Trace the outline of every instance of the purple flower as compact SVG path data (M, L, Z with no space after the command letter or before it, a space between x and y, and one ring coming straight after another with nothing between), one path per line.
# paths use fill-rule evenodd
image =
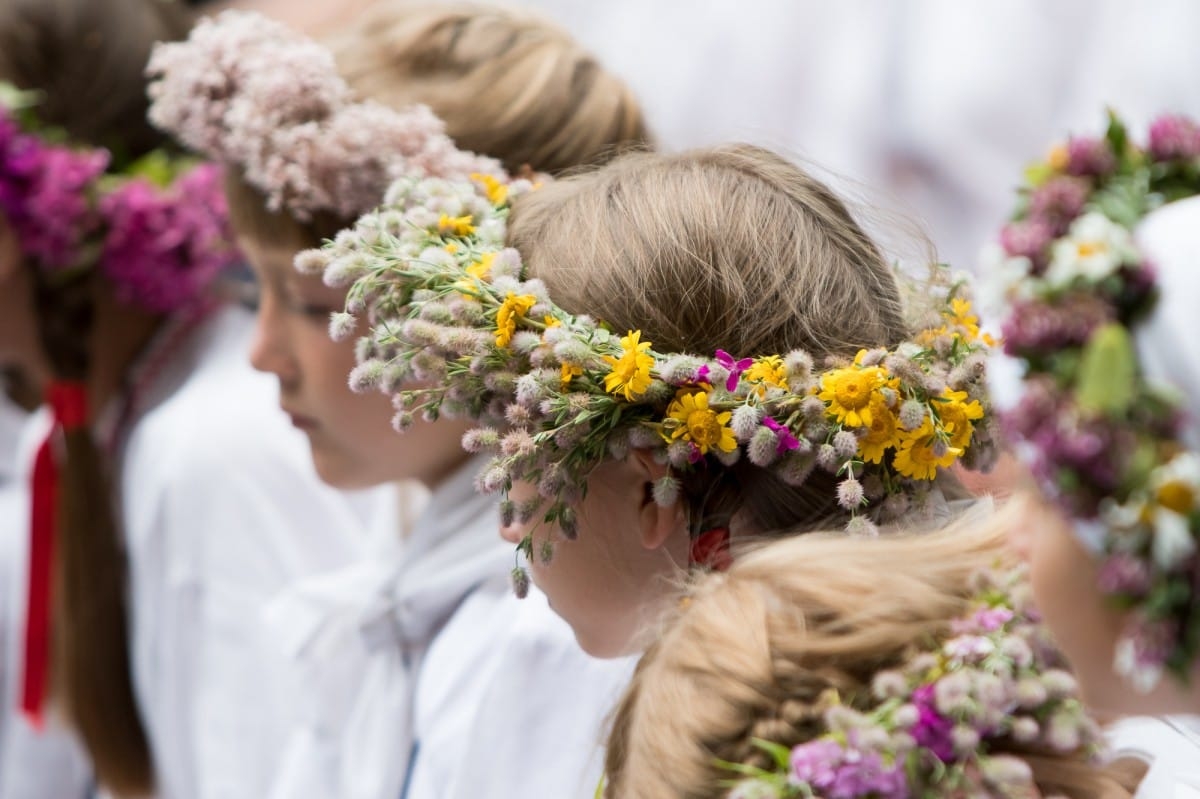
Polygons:
M831 739L818 739L795 747L792 751L791 760L792 776L795 781L807 784L822 796L832 799L862 799L866 797L880 797L884 799L908 799L910 793L902 765L898 762L888 767L878 752L845 748Z
M1009 223L1002 228L999 237L1000 245L1010 257L1028 257L1039 273L1046 265L1045 251L1054 236L1054 231L1046 222L1036 219L1027 219Z
M777 450L777 454L782 455L789 451L795 450L800 446L798 440L789 428L779 423L774 419L767 415L763 420L763 425L773 431L776 435L778 439Z
M928 750L945 763L953 762L954 750L952 737L953 721L942 716L935 708L935 692L933 684L926 684L913 691L913 704L917 708L919 716L917 723L913 726L910 732L919 745Z
M729 375L726 381L726 390L732 392L736 389L741 374L753 364L753 358L744 358L736 361L729 353L721 349L717 349L715 355L716 359L718 363L729 371Z
M1014 618L1014 612L1008 607L994 607L980 610L974 615L973 620L980 630L991 632L998 630Z
M1067 144L1068 163L1066 169L1068 174L1078 176L1094 176L1101 177L1109 175L1116 169L1117 161L1107 141L1101 138L1087 137L1071 137Z
M1036 220L1035 224L1039 222L1056 237L1066 233L1071 223L1082 211L1091 189L1089 181L1083 178L1062 175L1047 182L1033 191L1030 197L1029 215L1031 220Z
M1193 159L1200 156L1200 128L1195 121L1185 116L1176 114L1166 114L1156 119L1149 128L1148 149L1154 159L1160 161Z
M1148 565L1142 560L1128 553L1115 553L1106 558L1100 566L1097 581L1099 589L1106 594L1122 594L1136 596L1143 596L1150 587L1150 577Z
M1094 293L1077 292L1058 299L1053 305L1040 300L1025 300L1014 302L1011 313L1002 325L1005 353L1018 356L1033 351L1055 350L1078 346L1087 342L1095 330L1113 320L1114 312L1112 306Z

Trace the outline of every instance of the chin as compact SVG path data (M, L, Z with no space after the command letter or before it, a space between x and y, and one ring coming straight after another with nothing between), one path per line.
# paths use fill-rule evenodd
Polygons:
M314 449L312 453L314 468L321 481L334 488L342 490L357 490L370 488L390 481L378 478L356 464L347 463L345 459L324 456Z

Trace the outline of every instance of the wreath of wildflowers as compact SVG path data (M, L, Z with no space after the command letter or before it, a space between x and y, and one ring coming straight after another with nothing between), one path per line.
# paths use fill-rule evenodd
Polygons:
M238 261L218 171L213 165L172 159L157 150L118 173L108 172L111 157L106 150L77 148L67 143L63 133L41 123L36 116L36 96L0 83L0 211L17 236L23 254L51 275L95 268L113 283L119 300L151 312L167 313L185 305L204 292L216 277Z
M766 741L757 742L775 760L776 768L768 771L730 763L724 765L746 776L732 786L729 799L789 799L819 797L843 799L886 799L954 795L1021 799L1039 795L1029 763L1010 752L1024 751L1095 757L1102 751L1100 730L1083 708L1076 685L1029 601L1020 570L980 574L980 588L968 614L953 623L945 634L921 645L903 666L876 674L869 690L847 695L830 688L821 698L823 733L793 748Z
M186 41L156 44L148 65L151 122L176 137L183 145L217 162L237 167L245 180L265 194L269 211L285 210L303 223L319 212L350 219L377 206L392 181L399 176L432 175L466 180L473 172L501 177L505 172L496 160L459 150L444 132L444 123L423 105L398 111L373 101L357 101L351 88L339 74L330 50L281 24L256 13L229 10L198 23Z
M1118 607L1134 609L1116 652L1115 668L1142 691L1154 687L1164 668L1185 679L1200 652L1200 456L1182 445L1183 406L1176 394L1145 379L1131 337L1140 320L1152 313L1159 294L1154 270L1135 245L1131 230L1146 214L1165 203L1200 193L1200 125L1176 115L1161 117L1150 126L1147 146L1135 146L1120 119L1112 115L1103 138L1073 138L1053 150L1048 161L1031 168L1014 219L1001 231L995 268L1009 277L1012 312L1003 327L1005 352L1023 363L1024 393L1018 406L1004 417L1005 428L1031 455L1033 471L1044 492L1085 527L1101 531L1099 584Z
M673 505L681 488L678 476L712 459L728 466L742 457L798 486L817 468L839 475L838 501L851 515L851 532L874 534L877 522L893 520L927 498L937 474L961 460L970 467L988 467L995 456L983 379L990 338L981 332L962 283L947 285L936 322L894 350L863 350L851 359L817 365L807 353L690 355L658 352L637 330L615 331L587 316L570 314L554 304L541 280L524 278L520 253L504 244L511 201L535 187L527 179L505 183L482 173L465 182L405 177L392 186L382 207L327 244L296 259L301 270L322 272L329 286L349 286L346 312L333 315L330 334L341 339L356 329L356 316L366 314L373 328L358 344L358 365L349 379L354 391L380 389L394 395L396 430L405 431L416 418L466 417L482 423L463 437L466 450L495 454L477 481L481 491L506 493L515 479L536 483L540 496L524 503L501 500L504 519L556 524L568 540L577 534L576 503L582 498L589 472L607 457L622 457L632 448L651 449L672 468L654 487L658 503ZM528 578L520 566L513 573L519 590ZM547 542L536 555L547 562L554 544ZM532 558L532 540L528 536L519 548Z

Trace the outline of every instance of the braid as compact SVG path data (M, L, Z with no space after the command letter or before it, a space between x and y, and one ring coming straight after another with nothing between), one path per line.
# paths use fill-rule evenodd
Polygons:
M54 570L54 621L51 655L52 693L80 736L101 782L119 794L147 794L153 791L154 773L148 741L137 707L132 684L126 598L126 563L112 503L105 463L89 428L85 427L64 431L64 456L60 476ZM33 267L35 298L41 343L56 378L84 382L90 374L90 345L95 313L91 272L51 275Z

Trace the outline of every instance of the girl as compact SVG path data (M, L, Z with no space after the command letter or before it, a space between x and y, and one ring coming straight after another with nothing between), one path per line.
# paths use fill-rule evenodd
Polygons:
M479 479L484 490L506 491L504 536L527 556L534 578L589 653L610 657L639 651L659 612L675 600L677 578L692 566L724 567L730 542L842 523L859 535L924 514L944 514L958 488L943 470L957 462L986 466L993 452L981 381L986 343L959 285L924 285L944 307L911 333L896 275L832 191L770 151L742 145L670 155L632 155L590 173L496 199L478 186L473 231L441 231L425 222L434 187L412 182L394 187L392 204L359 222L357 235L329 245L327 279L357 278L350 306L371 308L377 323L359 373L386 381L392 371L427 377L435 386L398 391L401 427L419 413L482 417L488 423L463 438L468 449L498 452ZM412 233L379 245L379 231L398 225Z
M1049 621L1079 671L1085 697L1100 710L1118 713L1200 712L1200 691L1196 687L1200 618L1197 505L1200 471L1193 417L1200 359L1189 343L1196 243L1186 232L1194 217L1195 201L1184 201L1158 211L1135 237L1132 226L1162 202L1198 193L1193 163L1200 157L1200 127L1186 117L1164 116L1151 125L1146 145L1134 146L1124 126L1114 117L1105 138L1073 138L1036 171L1017 219L1002 232L996 268L1012 280L1010 317L1005 324L1007 393L1015 395L1005 418L1040 488L1018 542L1031 558L1033 582Z
M1075 684L1029 603L1028 587L1016 576L1003 539L1013 511L1005 510L985 518L975 513L952 527L931 534L856 541L840 536L810 535L773 543L740 559L726 574L701 581L643 658L616 717L608 751L606 796L664 799L803 797L1003 796L1128 797L1126 768L1105 770L1093 764L1099 730L1080 708Z
M431 501L403 542L402 555L296 588L272 607L275 622L303 673L309 717L295 737L273 796L413 797L492 796L587 796L594 784L601 720L627 673L623 664L600 664L578 653L567 627L542 604L515 605L505 585L508 555L493 535L498 522L494 500L476 497L471 483L479 465L459 448L465 422L430 419L397 439L385 428L394 411L384 395L351 393L345 381L354 364L354 346L328 340L329 315L346 303L346 291L294 270L293 259L382 201L391 175L433 175L464 179L474 172L500 192L498 161L457 151L426 109L391 110L417 101L429 104L458 142L500 159L506 168L556 172L605 157L609 150L647 141L639 110L626 89L565 35L541 22L505 11L386 3L335 42L336 64L321 48L257 17L228 15L198 29L185 47L163 47L151 65L160 76L152 117L232 168L227 190L242 243L260 283L259 333L252 355L255 365L278 378L283 409L307 435L314 464L325 481L343 488L414 479L431 491ZM259 65L269 63L274 73L300 77L286 87L260 80ZM467 225L447 195L440 209L446 226ZM217 73L229 96L196 100ZM552 714L569 705L572 723L552 723ZM546 762L530 767L528 752L543 752Z
M153 41L180 36L187 28L176 6L130 0L106 4L40 1L7 3L0 24L0 78L39 92L36 106L4 111L0 166L0 229L4 368L18 368L37 381L50 406L28 424L21 448L21 473L33 488L20 496L15 522L28 538L29 570L17 583L22 613L20 686L11 686L24 714L37 725L49 702L79 736L102 787L121 795L208 796L263 793L261 769L274 766L287 710L272 700L278 674L261 648L255 622L263 596L287 580L357 558L364 539L347 499L316 484L297 435L255 409L269 406L270 386L237 358L250 331L248 315L214 301L213 283L236 259L217 172L155 151L162 139L145 122L143 65ZM30 731L13 722L0 766L5 792L36 788L56 797L79 794L87 785L65 783L77 773L31 756L12 742L30 739ZM60 125L96 149L71 147L38 116Z

